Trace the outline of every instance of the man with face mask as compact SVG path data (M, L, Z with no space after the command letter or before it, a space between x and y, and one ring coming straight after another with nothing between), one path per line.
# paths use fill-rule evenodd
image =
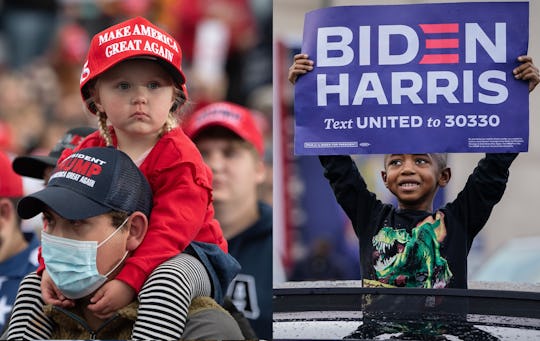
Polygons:
M98 288L120 271L126 258L138 247L146 234L152 202L151 189L143 174L125 153L113 148L90 148L81 150L67 158L55 169L46 188L22 199L18 206L18 213L23 218L30 218L43 212L42 254L48 273L55 284L59 301L54 305L43 305L39 283L41 279L34 273L27 276L21 284L8 330L7 339L129 339L136 319L138 304L136 300L110 317L104 317L92 311L90 299ZM209 297L198 297L192 301L183 338L188 339L239 339L242 334L231 316Z

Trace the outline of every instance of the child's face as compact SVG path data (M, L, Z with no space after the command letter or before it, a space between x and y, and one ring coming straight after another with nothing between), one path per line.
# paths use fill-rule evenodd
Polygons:
M207 137L197 138L197 146L206 162L213 172L213 195L215 202L244 203L252 200L256 201L257 191L257 186L264 181L265 172L263 163L254 150L245 142L239 139L220 137Z
M103 74L98 80L93 94L98 110L106 113L109 120L119 136L126 135L132 137L144 135L158 135L167 119L174 100L174 88L171 76L156 62L149 60L134 59L125 61L115 66Z
M430 154L392 154L385 157L385 169L382 173L383 180L387 188L397 197L399 208L432 211L433 199L439 186L444 187L450 178L450 172L448 168L442 170Z
M118 226L114 226L110 215L105 214L81 220L68 220L55 213L55 212L49 209L43 212L44 228L44 232L57 237L65 238L80 241L95 241L99 244L112 234ZM128 234L126 229L117 233L98 248L96 262L98 271L103 274L109 271L120 262L126 251L126 242Z

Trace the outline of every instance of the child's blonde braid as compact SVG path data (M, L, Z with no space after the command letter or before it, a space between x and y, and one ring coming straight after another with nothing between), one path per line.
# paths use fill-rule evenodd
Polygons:
M177 126L177 121L173 114L171 113L169 113L169 114L166 121L163 126L159 135L159 137L161 137L173 129Z
M106 146L113 146L112 139L107 124L107 117L106 113L99 111L95 114L97 114L98 120L98 126L100 133L100 134L104 139L106 143Z

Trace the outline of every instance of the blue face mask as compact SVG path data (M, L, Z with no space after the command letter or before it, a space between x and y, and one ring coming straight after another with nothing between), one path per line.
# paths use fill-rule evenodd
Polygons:
M99 244L95 241L79 241L71 239L53 236L43 231L41 239L42 247L42 256L44 260L47 271L53 281L58 288L67 298L74 299L85 297L93 292L106 282L107 278L124 260L128 254L127 250L122 259L105 275L101 275L98 271L96 263L97 249L115 235L123 226L127 222L127 218L115 231Z

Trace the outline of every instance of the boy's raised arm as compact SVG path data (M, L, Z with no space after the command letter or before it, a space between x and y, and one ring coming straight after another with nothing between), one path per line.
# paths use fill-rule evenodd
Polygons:
M324 176L328 181L333 191L337 201L351 221L354 227L364 226L370 219L373 206L378 204L376 196L367 189L367 186L351 156L347 155L320 155L319 160L324 169Z

